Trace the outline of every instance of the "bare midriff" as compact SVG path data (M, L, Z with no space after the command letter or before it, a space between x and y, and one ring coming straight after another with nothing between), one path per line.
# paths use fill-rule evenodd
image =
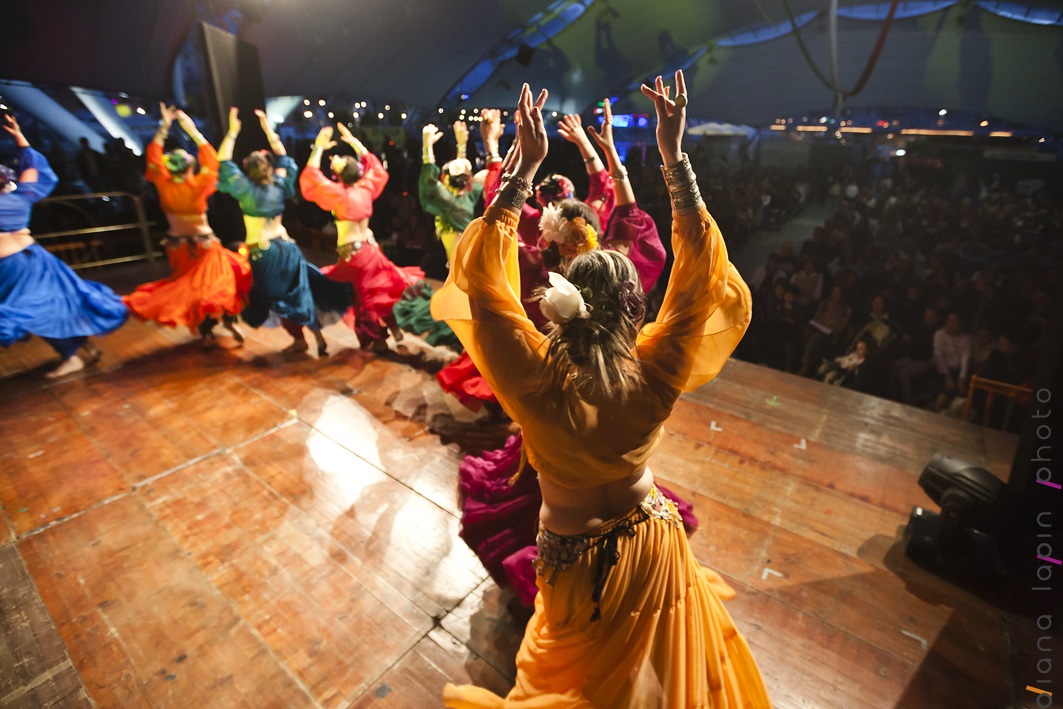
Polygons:
M212 234L212 230L208 222L206 214L183 215L167 213L166 215L169 225L168 235L172 237L204 236Z
M337 246L341 247L348 244L359 242L363 242L372 240L373 234L368 225L369 219L366 218L358 220L336 220L337 237Z
M278 215L274 217L264 217L250 216L245 214L244 218L246 234L245 243L256 245L275 239L287 237L287 233L282 223L282 216Z
M23 250L33 243L34 240L30 233L29 229L23 229L15 232L0 232L0 258L10 256Z
M546 529L561 535L587 534L592 532L608 520L621 516L635 508L649 493L653 485L653 475L646 466L625 478L589 488L566 488L551 482L540 473L539 482L543 500L540 512L540 521Z

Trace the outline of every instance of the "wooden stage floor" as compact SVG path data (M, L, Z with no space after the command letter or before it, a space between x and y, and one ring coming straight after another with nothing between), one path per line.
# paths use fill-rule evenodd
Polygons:
M39 378L52 353L38 339L0 352L0 706L352 706L437 707L443 682L474 682L505 692L522 628L508 609L511 595L500 591L459 538L457 466L464 449L499 444L507 431L499 425L463 424L413 408L434 386L431 369L415 356L365 355L340 325L325 329L333 352L326 359L278 354L288 338L280 331L252 331L245 348L204 351L188 334L133 322L99 342L107 354L101 365L60 384ZM738 593L728 607L753 649L776 707L1004 707L1021 705L1030 622L1001 611L910 564L899 540L912 505L930 503L916 484L918 475L936 450L954 453L1007 476L1015 437L736 361L715 381L680 401L652 467L666 484L693 502L702 526L690 539L698 559L722 572Z

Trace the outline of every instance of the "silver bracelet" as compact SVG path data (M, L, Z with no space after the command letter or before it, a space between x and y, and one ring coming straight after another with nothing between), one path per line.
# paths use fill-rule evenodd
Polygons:
M628 180L628 174L627 170L623 170L616 172L611 172L610 175L615 182L624 182Z
M673 165L662 166L662 172L671 198L674 212L681 213L699 208L703 203L697 183L687 154L683 152L681 160Z

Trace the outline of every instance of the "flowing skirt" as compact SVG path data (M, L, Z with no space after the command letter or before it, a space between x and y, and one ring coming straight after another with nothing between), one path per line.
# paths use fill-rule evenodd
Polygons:
M327 278L314 266L306 261L301 251L294 241L279 238L271 240L267 249L252 249L250 263L253 278L248 304L241 314L245 322L252 327L280 325L280 320L285 319L298 325L318 329L324 320L332 313L337 318L350 307L353 300L353 292L349 284L335 282Z
M245 307L252 282L250 264L246 258L223 247L216 238L212 237L189 245L183 244L166 249L172 272L170 276L158 281L143 284L123 299L133 315L171 327L182 326L196 332L200 324L208 317L220 318L225 315L238 315Z
M499 586L513 588L522 604L531 608L538 592L534 567L536 559L536 536L542 499L535 471L526 462L516 477L521 461L522 435L510 436L502 449L486 452L480 457L467 455L459 467L459 487L462 498L462 517L459 535L474 552ZM690 533L697 529L698 523L691 504L658 483L658 490L677 505L685 530Z
M422 335L428 344L435 345L444 345L457 344L457 337L446 323L432 318L430 310L430 305L433 289L426 283L422 282L417 289L411 289L405 293L400 301L395 304L393 310L398 326L404 330Z
M571 548L587 547L573 565L558 571L543 563L534 611L517 654L515 686L504 699L480 687L446 685L443 696L445 706L455 709L519 707L572 707L622 709L638 707L760 709L771 706L764 685L748 647L722 603L736 595L717 573L699 564L693 556L674 506L662 504L653 490L643 503L630 513L604 524L597 534L563 537L543 531L545 541ZM612 568L606 560L603 573L598 567L602 553L616 560ZM599 603L593 598L598 577L604 578Z
M354 303L343 316L345 323L355 332L363 346L374 340L385 340L387 336L386 322L393 314L393 309L407 288L424 279L424 272L418 267L399 267L389 260L377 245L367 242L345 259L321 269L322 274L334 281L351 284L355 295Z
M125 323L129 313L124 303L110 288L98 283L83 280L67 265L35 242L23 250L0 259L0 345L7 346L32 334L48 338L58 339L108 334Z
M436 380L444 391L457 397L463 405L475 412L480 410L485 402L497 403L497 399L467 353L463 353L458 359L448 364L436 374Z

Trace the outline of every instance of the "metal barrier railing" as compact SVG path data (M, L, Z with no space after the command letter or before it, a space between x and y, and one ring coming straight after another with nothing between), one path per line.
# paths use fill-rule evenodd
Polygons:
M143 244L143 253L129 256L93 260L68 264L74 269L83 269L142 260L152 263L163 254L155 252L150 233L150 224L146 218L141 196L127 192L118 191L56 196L39 201L38 206L63 205L71 207L93 222L92 216L76 205L76 201L94 199L128 198L132 201L136 215L136 222L109 225L95 226L78 229L51 232L42 234L34 233L33 237L50 251L62 253L64 245L49 247L46 242L77 236L84 236L136 229L140 231ZM89 253L96 254L95 244L89 243L88 248ZM86 247L86 242L76 243L77 247Z

